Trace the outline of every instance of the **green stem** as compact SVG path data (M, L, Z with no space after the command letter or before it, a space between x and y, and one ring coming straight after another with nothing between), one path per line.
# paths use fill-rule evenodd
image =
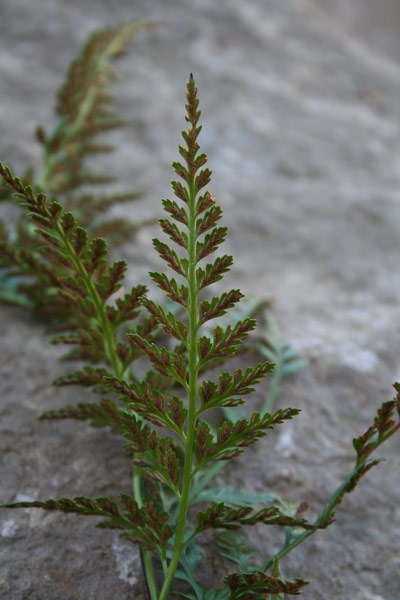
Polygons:
M225 466L222 461L216 463L206 471L206 473L201 477L199 481L195 482L191 490L190 500L193 500L222 469ZM171 523L175 523L178 517L179 511L179 505L170 518ZM196 472L196 470L193 470L193 476ZM187 545L187 541L185 541L185 545Z
M197 338L198 324L198 290L196 278L196 211L195 200L196 194L193 176L189 184L189 217L188 272L187 277L189 288L188 310L189 314L189 370L188 417L182 487L174 549L168 569L160 595L159 600L166 599L176 571L184 543L185 528L190 496L190 491L193 475L192 471L194 436L197 413L197 388L198 366Z
M141 554L142 558L143 568L145 573L146 581L151 600L158 600L158 588L155 577L154 569L152 561L151 552L147 550L143 550Z
M168 565L167 560L163 557L161 557L161 561L164 574L164 576L165 576L168 570Z
M142 507L143 503L141 495L141 483L140 476L135 467L134 461L132 464L133 473L132 478L132 485L133 489L134 497L140 509Z

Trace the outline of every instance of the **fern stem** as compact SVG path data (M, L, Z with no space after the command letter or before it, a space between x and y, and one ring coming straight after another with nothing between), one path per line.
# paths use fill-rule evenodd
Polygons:
M145 573L145 577L149 593L151 600L158 600L158 589L155 577L154 569L153 565L150 551L146 550L141 553L143 565L143 569Z
M188 416L182 486L174 549L159 599L164 600L166 599L176 571L184 544L184 537L187 513L188 511L192 478L194 436L197 414L197 390L198 368L197 338L198 326L198 288L196 278L196 207L195 202L196 194L193 176L189 184L189 219L188 228L189 232L188 255L188 269L187 278L189 286L188 312L189 316L189 368Z
M325 524L334 513L334 509L341 501L348 488L349 484L359 472L359 468L357 465L346 477L342 484L335 490L324 507L320 512L314 524L316 526ZM272 567L278 561L290 552L302 542L318 530L316 528L311 530L306 530L292 538L287 542L284 545L281 550L272 557L262 568L263 571L266 571Z

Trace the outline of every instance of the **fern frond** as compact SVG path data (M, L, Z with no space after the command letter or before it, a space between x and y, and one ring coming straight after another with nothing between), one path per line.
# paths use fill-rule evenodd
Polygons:
M208 336L202 336L199 341L198 347L199 357L199 367L203 368L209 361L229 357L233 355L238 351L238 347L248 335L256 327L256 321L249 319L242 322L240 320L233 328L229 325L224 329L218 326L214 329L212 339Z
M255 384L272 369L272 365L265 363L243 372L238 370L232 375L224 372L218 384L208 381L198 387L198 377L207 365L234 355L244 339L255 327L255 320L246 319L226 328L216 327L211 335L198 336L199 330L207 321L222 316L244 296L239 289L234 289L210 300L200 300L199 296L202 289L222 278L232 265L232 258L225 255L202 268L198 266L199 262L217 250L226 237L227 227L217 225L222 216L222 211L208 191L197 195L210 181L211 171L205 166L207 158L204 153L200 154L197 139L200 132L197 90L192 76L187 85L187 114L188 130L181 133L186 145L178 147L185 164L174 162L173 167L181 181L172 181L173 192L182 205L167 199L162 201L165 211L186 229L182 229L168 219L160 219L161 230L181 249L182 256L164 242L154 238L153 245L163 261L184 280L184 284L179 284L162 273L151 273L152 280L174 301L186 309L188 324L176 319L174 313L168 313L160 306L144 297L142 302L151 315L158 321L165 332L182 343L178 347L187 351L187 365L179 351L171 352L165 348L160 348L137 334L129 334L129 341L146 354L158 372L180 384L188 394L186 413L182 416L182 403L175 404L182 424L186 421L184 461L174 548L160 597L165 599L179 563L184 542L185 521L190 499L191 484L196 473L210 461L227 460L240 454L245 448L264 436L273 425L293 417L298 411L291 409L262 417L256 413L247 421L225 422L214 437L208 424L199 420L200 413L208 407L239 405L242 396L250 392ZM132 406L134 410L143 403L143 395L134 386L129 386L127 397L134 395ZM149 420L155 417L147 407L141 414ZM165 399L158 398L160 413L165 405ZM114 389L125 384L121 381L114 382ZM159 422L165 425L165 417L156 416ZM198 394L202 405L197 407Z
M239 289L234 289L224 293L219 297L215 297L210 301L212 302L206 301L201 302L199 307L201 318L200 324L204 324L206 321L225 315L228 309L233 307L244 296ZM255 327L255 320L254 325Z
M252 507L248 506L242 506L238 508L230 508L222 502L210 506L203 512L199 511L196 515L197 521L197 532L203 531L209 528L234 530L238 529L242 526L252 526L261 523L268 525L278 525L284 527L299 527L306 530L324 529L330 525L332 521L320 525L316 525L309 523L303 518L297 518L282 514L277 507L273 506L254 511Z
M154 378L150 376L143 382L126 383L114 377L107 376L103 378L103 382L113 391L118 394L128 410L133 411L154 425L161 427L167 427L176 432L179 436L184 437L183 427L187 416L187 410L183 405L182 400L175 396L168 397L158 389L162 385L157 381L157 387L154 384Z
M123 54L133 35L148 25L144 23L128 23L107 28L94 32L90 37L77 58L72 62L65 82L59 90L56 111L59 120L52 133L47 136L42 130L41 138L44 145L46 157L46 165L38 185L54 194L70 192L85 183L104 183L109 180L109 176L95 174L88 170L84 159L95 151L108 152L112 147L99 146L96 138L99 133L119 126L123 123L109 108L112 97L107 91L116 76L109 62Z
M235 398L235 396L242 396L247 395L253 392L255 388L253 386L260 382L263 377L273 371L274 365L268 362L264 362L252 368L247 368L244 373L239 369L235 370L233 375L227 372L223 372L219 377L218 384L209 380L204 381L199 388L199 394L201 402L201 406L199 410L199 414L205 410L212 408L219 407L236 406L245 402L240 398Z
M167 277L164 273L150 272L149 275L161 290L163 290L170 299L184 307L186 307L188 296L188 287L184 285L179 286L175 279L171 279Z
M98 403L80 403L74 406L70 405L62 409L46 411L40 415L39 420L58 420L65 419L88 420L93 427L104 427L109 426L114 433L123 433L122 419L123 413L117 406L115 402L107 399L103 399Z
M79 514L89 516L97 516L107 519L98 523L97 527L125 530L128 537L143 548L157 550L163 553L166 542L173 534L172 529L167 525L168 515L163 511L161 506L150 497L146 497L141 509L132 497L125 494L120 494L120 501L123 506L122 512L116 502L105 497L93 499L85 497L77 497L73 499L63 498L56 500L10 503L1 505L0 508L40 508L45 510Z
M217 257L213 264L207 264L205 270L201 268L197 268L197 278L199 289L203 289L205 287L222 279L223 274L229 271L233 263L233 256L225 255L221 257Z
M154 219L134 223L118 218L98 220L113 204L138 198L142 195L135 191L113 194L99 195L82 190L81 186L104 184L115 179L109 173L92 173L87 160L95 153L111 151L112 146L103 143L99 135L111 128L122 125L122 121L110 108L113 96L107 91L116 78L111 63L123 53L132 37L151 24L131 22L113 26L94 32L70 67L65 81L59 91L56 109L57 122L53 130L47 135L42 126L37 128L37 138L44 148L44 167L36 177L31 170L27 170L22 177L25 185L57 195L66 213L73 213L89 234L90 241L94 238L105 238L110 244L115 246ZM78 309L63 297L56 294L57 287L44 273L25 262L17 259L18 254L22 249L38 259L40 240L29 222L21 214L15 235L7 241L7 263L0 258L0 265L8 269L15 265L13 292L5 290L5 281L0 288L0 298L30 306L37 317L51 321L53 326L58 328L63 324L68 328L76 319ZM69 268L62 254L55 248L46 247L46 264L52 264L58 270L62 267ZM43 227L39 235L48 240L51 235L42 230L46 223L38 213L31 217ZM1 183L0 197L13 201L13 194ZM87 242L78 236L77 244Z
M145 286L136 286L122 298L117 299L114 306L106 304L107 299L119 289L123 280L127 265L122 261L114 263L104 275L104 267L108 251L106 242L101 238L94 238L89 245L87 231L80 226L72 213L63 211L62 206L56 201L49 201L43 193L37 193L12 174L11 170L0 163L0 175L22 199L31 219L35 221L40 232L44 234L43 251L48 252L70 271L72 275L65 275L65 272L55 274L53 284L58 286L58 294L63 300L65 305L72 307L76 314L76 321L73 333L55 338L54 343L75 344L81 347L85 354L95 360L103 360L111 365L115 373L122 375L130 363L138 357L139 353L122 344L117 344L115 336L118 326L137 317L141 297L146 291ZM50 267L49 275L53 274Z
M127 335L130 342L141 350L145 354L146 354L153 364L155 369L163 375L176 379L185 388L187 388L187 368L181 356L175 352L170 352L165 348L156 346L154 343L149 342L141 337L141 335L129 333Z
M268 431L278 424L291 419L301 412L297 409L288 408L279 410L272 415L266 414L262 416L258 413L253 413L249 419L240 419L234 423L231 421L224 421L217 430L217 438L215 439L208 424L204 421L199 422L195 436L195 452L198 462L198 469L211 461L220 460L229 460L242 454L245 448L256 443L260 439L266 436Z
M308 584L307 580L297 579L292 582L284 582L279 577L269 576L262 571L258 571L253 573L234 573L225 577L225 582L230 590L229 600L265 600L267 594L279 594L300 595L300 591Z
M165 485L172 490L175 494L179 494L179 486L181 470L178 465L179 458L173 446L170 438L163 438L158 436L156 432L135 417L133 412L123 416L124 437L131 443L124 448L133 455L133 461L144 477Z
M85 387L89 387L101 385L103 384L103 378L111 374L104 368L97 368L87 365L81 370L76 371L68 375L57 378L52 384L57 386L78 385Z

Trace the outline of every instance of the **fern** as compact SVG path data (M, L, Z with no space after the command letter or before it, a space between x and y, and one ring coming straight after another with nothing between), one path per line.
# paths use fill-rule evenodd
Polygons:
M19 198L41 237L43 250L53 262L39 266L49 273L60 296L80 315L75 328L55 341L77 346L91 363L55 382L59 385L81 385L118 394L118 401L103 398L99 403L80 404L44 414L42 418L67 418L86 419L98 426L109 426L125 439L125 450L133 465L133 495L119 494L119 499L78 497L3 504L8 508L30 507L97 517L99 527L116 528L140 546L150 600L168 600L176 579L186 582L188 589L176 593L195 600L261 600L271 595L299 595L307 582L300 578L287 582L281 570L281 560L309 536L329 526L343 497L354 490L360 478L381 461L370 455L400 429L400 395L380 408L372 426L354 442L356 464L313 523L302 518L302 504L293 515L279 497L209 487L221 463L225 464L265 437L271 429L296 416L299 410L290 408L223 421L215 430L204 418L214 409L235 408L273 370L269 360L249 368L222 372L217 379L205 379L202 374L217 361L226 361L236 353L256 324L250 317L205 331L208 323L230 312L243 296L237 288L209 299L202 299L203 289L222 279L233 262L231 257L216 258L204 266L198 264L216 252L226 237L226 228L218 225L223 213L206 189L211 177L205 154L200 154L197 140L200 133L197 91L192 75L187 85L187 130L182 133L185 144L178 149L184 161L172 164L180 180L171 183L177 201L164 200L164 207L170 218L160 220L161 229L178 247L178 252L163 241L154 239L154 248L178 279L154 272L150 276L184 315L170 310L148 298L145 286L139 284L123 297L112 298L121 287L127 265L122 261L107 265L107 243L100 237L91 239L74 214L14 176L10 169L0 163L0 176ZM257 555L236 538L219 537L221 553L240 569L226 576L223 588L213 590L196 581L195 570L201 559L200 541L202 532L215 530L240 531L242 527L259 524L284 527L286 541L278 553L260 564L248 564ZM152 366L142 380L130 370L136 358L146 356ZM167 348L154 341L157 326L174 341ZM139 321L141 306L150 314L146 319ZM126 341L121 337L125 323L130 322ZM161 566L160 583L155 574L155 566Z
M133 200L141 196L136 190L106 194L90 191L90 186L109 184L115 179L109 174L92 172L87 162L95 155L112 151L113 147L98 140L104 133L123 124L120 118L113 111L111 105L113 98L108 89L117 76L109 63L123 54L132 36L148 25L144 23L127 23L100 30L92 34L70 67L65 81L59 91L55 110L57 121L52 131L47 134L41 126L37 128L36 137L43 147L44 162L42 171L36 175L29 169L21 179L36 190L42 190L51 195L55 194L66 212L72 212L86 230L90 239L104 237L115 247L138 229L152 220L134 224L125 219L103 218L108 210L116 204ZM55 254L47 254L45 261L40 254L41 239L36 235L33 227L22 213L14 233L4 224L0 224L0 300L29 307L40 317L51 321L53 325L68 327L75 324L76 313L71 305L57 293L57 283L54 276ZM13 201L12 194L8 188L1 187L0 198Z
M84 184L97 184L107 183L113 179L112 175L92 172L86 165L87 158L94 154L112 151L113 147L99 142L97 136L101 133L122 125L122 121L110 108L111 97L108 88L116 76L109 62L123 54L133 35L144 26L139 23L119 25L100 30L92 34L82 49L80 55L71 63L66 80L59 90L55 110L58 121L51 134L47 135L41 126L37 131L37 138L44 147L45 165L37 183L40 188L57 195L69 193L78 189ZM80 194L71 200L79 210L82 204L80 218L84 226L100 206L103 211L115 201L106 197L99 197L92 200ZM120 200L129 199L128 195L120 197Z
M114 262L105 274L103 268L107 258L108 250L105 240L101 238L94 238L90 243L86 229L80 226L72 213L63 211L62 205L55 200L49 201L43 193L35 193L32 187L26 185L12 174L11 170L0 163L0 174L22 201L22 205L28 212L29 217L37 226L37 232L43 239L42 252L53 257L54 263L60 265L61 269L54 266L50 271L58 289L57 293L61 296L66 304L72 307L76 315L76 323L72 333L59 336L53 342L79 346L86 358L93 362L104 361L113 369L111 373L103 368L93 368L89 366L55 383L68 384L77 383L88 386L104 385L104 374L121 376L141 353L116 340L120 326L137 318L139 314L140 299L146 291L145 286L139 285L134 287L122 298L117 298L114 303L108 303L109 299L120 289L125 275L126 263L122 261ZM155 325L153 318L146 328L148 336Z

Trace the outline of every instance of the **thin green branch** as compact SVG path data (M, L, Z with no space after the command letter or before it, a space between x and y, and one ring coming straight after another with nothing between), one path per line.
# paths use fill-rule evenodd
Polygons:
M320 512L313 525L317 527L325 525L333 518L334 510L341 502L345 494L353 490L349 488L352 482L361 476L363 468L366 462L366 461L356 466L350 471L341 485L333 493L326 504ZM265 572L275 565L276 561L280 561L285 556L319 529L310 529L298 534L287 535L285 543L281 550L272 557L261 569ZM384 459L378 459L379 462Z

